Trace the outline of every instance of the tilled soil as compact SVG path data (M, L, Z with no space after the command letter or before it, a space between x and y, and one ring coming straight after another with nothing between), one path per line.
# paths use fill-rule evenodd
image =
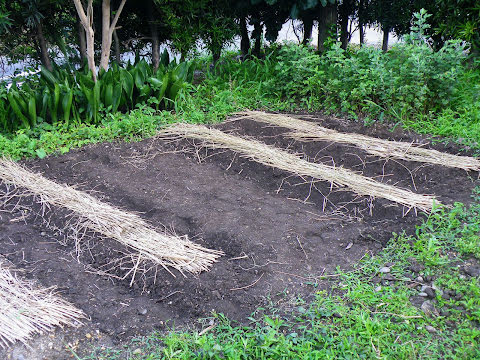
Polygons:
M118 280L127 270L118 269L109 275L97 273L126 250L112 241L89 235L81 254L76 254L74 244L53 228L66 224L64 212L53 208L47 216L51 221L49 227L33 212L0 213L0 253L12 261L25 277L36 279L44 287L57 286L59 293L90 316L81 329L58 330L55 336L46 335L33 342L33 351L17 345L7 353L0 351L0 358L66 359L65 344L84 353L89 345L110 345L153 330L191 324L215 311L240 321L270 298L285 303L293 294L308 298L318 289L329 286L318 279L320 275L333 272L337 266L347 270L368 252L377 252L389 239L393 231L412 233L421 216L382 199L359 198L348 192L331 189L331 184L293 177L287 173L248 161L229 151L215 151L199 148L189 141L167 141L160 139L150 139L136 143L112 143L89 146L58 156L26 162L26 166L57 182L73 185L123 209L140 213L143 218L160 229L167 228L205 246L224 251L225 255L208 271L197 276L177 273L173 276L161 268L138 277L130 288L131 278ZM422 193L435 194L443 203L468 202L478 174L435 166L372 157L353 147L321 142L299 143L281 136L285 129L269 127L249 119L218 124L219 129L254 138L294 152L304 153L309 160L346 167L378 180ZM333 117L309 116L305 119L342 131L358 132L377 137L424 143L429 147L452 153L459 152L454 146L430 145L427 138L379 126L368 128Z

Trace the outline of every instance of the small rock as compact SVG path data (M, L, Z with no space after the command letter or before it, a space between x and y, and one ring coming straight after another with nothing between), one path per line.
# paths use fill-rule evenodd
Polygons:
M148 310L144 308L140 308L137 313L140 315L146 315L148 311Z
M48 344L48 348L51 349L53 349L54 345L53 342L49 342Z
M87 339L91 339L92 337L93 336L89 333L86 333L85 336Z
M465 266L463 269L464 272L468 275L472 277L480 277L480 267L471 265L469 266Z
M392 281L397 279L392 275L393 274L388 273L383 277L384 280L388 280Z
M423 282L424 280L422 276L418 276L415 280L418 282Z
M355 243L351 242L345 247L345 250L349 250L354 244Z
M445 300L449 300L451 298L449 294L446 292L445 291L442 295L442 298Z
M46 236L46 232L42 232L44 231L40 232L41 237L42 236Z
M446 309L441 309L440 311L440 315L446 317L450 315L450 312Z
M466 276L462 274L458 276L460 277L459 278L463 280L466 279Z
M427 297L434 298L435 298L435 292L432 287L427 287L424 292L429 296Z
M380 292L382 288L381 286L377 286L374 290L376 292Z
M138 355L142 353L142 350L140 348L136 348L138 349L133 350L132 354L134 355Z
M221 295L218 290L214 290L212 293L212 295L214 295L217 299L221 300L222 299Z
M426 325L425 328L428 332L433 333L437 332L436 331L436 329L430 325Z
M388 273L390 272L390 268L388 267L383 267L378 271L381 273Z
M414 263L410 264L409 269L411 272L417 274L424 270L426 268L421 264L420 264L415 261Z
M426 301L424 301L421 306L421 310L427 315L438 315L438 313L433 304L428 300Z
M424 292L420 292L418 295L422 297L428 297L428 294Z

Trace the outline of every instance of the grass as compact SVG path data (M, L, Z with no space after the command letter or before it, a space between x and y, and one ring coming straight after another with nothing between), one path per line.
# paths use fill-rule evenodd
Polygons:
M338 270L337 277L330 280L330 290L316 292L314 300L309 302L297 298L290 305L289 312L274 306L254 312L245 325L233 323L220 314L213 314L209 321L217 324L214 328L202 334L194 330L172 330L164 334L156 333L137 339L119 349L95 350L82 360L101 359L262 359L290 359L294 358L325 359L480 359L480 278L466 275L463 269L471 263L480 264L480 191L475 191L474 202L468 207L458 203L450 210L438 209L424 219L414 235L395 234L387 246L377 255L364 257L353 271L345 272ZM432 285L436 290L434 299L428 300L429 306L422 304L425 299L418 296L421 284ZM416 307L410 300L422 299ZM378 272L388 266L390 273Z

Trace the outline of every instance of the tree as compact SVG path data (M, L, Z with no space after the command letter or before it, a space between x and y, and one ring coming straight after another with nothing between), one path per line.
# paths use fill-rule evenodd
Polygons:
M53 23L57 23L58 19L57 15L62 9L63 2L50 0L18 0L16 1L2 1L0 4L0 18L3 23L2 43L8 47L10 52L8 54L11 59L16 59L16 49L31 49L35 52L31 54L48 69L52 69L52 62L49 52L48 35L54 35L53 32L45 31L45 26L44 19L46 18Z
M325 42L329 35L329 31L333 31L333 35L336 40L337 36L337 5L335 1L327 3L325 0L325 5L322 4L319 11L318 26L318 51L321 53L325 51Z
M111 22L111 7L110 0L102 0L102 41L101 46L100 69L107 70L109 62L113 32L114 32L119 18L125 4L126 0L122 0ZM93 0L88 0L86 13L80 0L73 0L80 20L86 34L86 53L88 62L88 66L92 73L94 81L96 81L95 48L95 41L93 25Z
M459 39L467 41L471 44L471 53L478 57L480 54L480 2L477 0L460 0L456 1L436 0L417 0L415 6L415 11L419 11L421 8L425 8L432 16L429 20L432 26L430 30L429 34L433 39L437 48L441 47L445 41L453 39Z
M415 10L413 1L409 0L372 0L368 5L368 10L366 10L367 18L367 23L371 25L377 26L383 31L382 50L387 52L390 32L394 32L398 36L407 34L409 31L412 17Z

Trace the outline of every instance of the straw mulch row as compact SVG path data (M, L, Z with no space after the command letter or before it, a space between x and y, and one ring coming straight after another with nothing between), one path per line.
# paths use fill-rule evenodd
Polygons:
M237 118L246 118L271 125L287 128L293 130L285 135L299 141L325 141L353 145L375 156L396 159L434 164L442 166L467 170L480 171L480 160L472 157L464 156L459 156L441 152L436 150L422 148L418 144L386 140L354 133L344 133L323 127L311 122L280 114L267 113L259 111L245 111L237 114Z
M384 198L407 207L429 212L431 211L435 203L439 204L432 195L417 194L411 191L384 184L358 174L350 170L327 165L309 162L299 156L260 142L224 133L219 130L208 128L204 126L180 123L168 127L159 132L159 136L187 138L201 140L203 146L220 149L228 149L238 153L247 158L267 166L281 169L301 177L310 177L317 180L328 181L333 185L353 192L362 196L370 196L376 198Z
M44 208L52 206L64 208L71 211L74 220L73 225L75 233L82 234L87 230L95 232L101 236L115 240L134 251L136 265L145 261L150 261L163 267L170 273L169 266L182 272L198 273L209 269L222 252L205 248L190 241L187 236L181 236L159 232L135 214L124 211L101 201L86 193L65 185L58 184L36 173L30 171L12 161L5 159L0 159L0 179L8 186L12 186L19 189L23 195L33 195ZM132 269L132 284L135 276L136 268ZM8 193L4 198L9 199Z
M59 297L53 291L53 289L45 289L37 288L33 283L18 279L10 270L6 261L0 257L0 347L5 348L17 341L24 343L33 337L33 335L47 331L51 331L57 326L77 326L81 325L80 320L85 317L84 313Z

